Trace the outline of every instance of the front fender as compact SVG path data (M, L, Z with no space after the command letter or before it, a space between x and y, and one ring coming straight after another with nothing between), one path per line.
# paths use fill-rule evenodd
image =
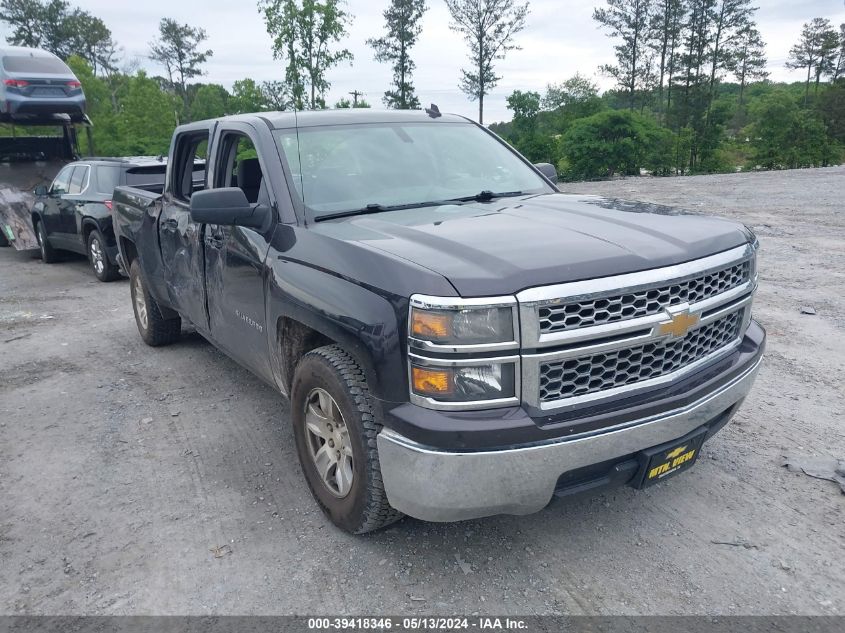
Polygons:
M355 357L365 370L371 392L378 399L391 402L406 402L408 391L403 363L404 353L400 334L405 326L396 316L407 310L407 300L399 297L386 296L328 272L295 262L277 260L269 270L268 321L272 350L281 350L286 345L279 323L286 317L301 324L334 341ZM280 354L276 353L271 355L279 384L284 384L286 376L279 362Z

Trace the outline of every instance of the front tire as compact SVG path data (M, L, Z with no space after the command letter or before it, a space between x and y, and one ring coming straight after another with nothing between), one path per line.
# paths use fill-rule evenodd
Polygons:
M49 264L56 263L58 260L58 255L49 242L45 232L43 222L37 222L36 235L40 250L41 258L43 262Z
M87 250L89 262L96 277L102 282L110 282L116 280L119 276L119 271L118 266L110 262L105 248L106 242L99 230L95 229L89 234L87 242Z
M164 318L158 305L148 291L141 275L140 266L136 258L130 266L130 292L137 326L141 337L148 346L160 346L170 344L179 339L181 332L181 320L179 316L168 319Z
M364 372L352 357L339 346L331 345L311 351L303 357L296 368L291 397L291 409L297 449L302 469L313 496L327 517L337 526L353 534L361 534L382 528L404 516L389 505L382 481L376 439L382 426L377 417L374 400L370 394Z

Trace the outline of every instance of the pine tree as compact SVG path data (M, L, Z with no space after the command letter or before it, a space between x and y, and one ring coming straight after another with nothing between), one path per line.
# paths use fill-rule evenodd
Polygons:
M204 29L192 27L188 24L179 24L176 20L169 18L163 18L159 25L159 38L150 44L150 59L161 63L167 71L169 80L183 100L186 110L189 105L187 85L187 80L204 74L200 66L214 53L210 50L200 51L199 46L208 38Z
M839 78L845 75L845 23L840 25L840 35L839 37L840 41L836 65L832 77L831 82L836 83Z
M677 66L678 60L677 50L682 33L683 21L686 11L684 0L657 0L654 13L651 19L651 29L650 46L659 60L659 74L657 82L658 94L658 111L664 112L664 85L666 90L666 110L670 109L672 98L671 92L673 76Z
M765 45L759 32L752 24L748 23L740 30L734 55L729 59L729 67L739 82L740 88L738 103L742 106L744 99L744 92L748 83L764 79L769 75L766 70L767 61L765 53Z
M416 66L410 55L410 50L415 44L422 30L420 21L427 8L424 0L391 0L391 5L383 12L387 32L383 37L367 39L367 44L374 49L376 61L393 63L393 89L385 91L383 101L387 107L399 109L419 109L420 103L415 93L411 77Z
M616 65L603 65L602 70L616 79L620 87L628 94L629 106L631 110L635 109L637 90L649 88L646 71L649 65L649 35L651 24L650 12L652 0L607 0L607 7L594 10L593 18L609 31L609 37L620 38L622 42L614 47L617 61Z
M800 40L791 48L786 66L795 69L802 69L806 68L807 72L805 83L805 95L804 104L808 103L810 83L814 73L816 78L816 87L822 74L829 65L827 61L832 55L830 48L834 40L838 41L838 35L833 28L830 21L824 18L815 18L803 25Z
M500 78L495 74L494 61L503 59L507 52L520 48L512 42L515 35L524 29L529 10L528 3L519 4L514 0L445 0L452 18L451 29L462 34L470 50L471 70L463 69L460 89L472 100L479 100L479 123L483 123L483 110L484 98L497 84Z

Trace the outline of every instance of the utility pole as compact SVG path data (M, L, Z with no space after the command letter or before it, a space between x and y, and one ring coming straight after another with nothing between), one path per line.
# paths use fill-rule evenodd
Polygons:
M358 101L358 97L364 95L364 93L360 92L356 90L349 92L349 94L353 96L353 108L357 107Z

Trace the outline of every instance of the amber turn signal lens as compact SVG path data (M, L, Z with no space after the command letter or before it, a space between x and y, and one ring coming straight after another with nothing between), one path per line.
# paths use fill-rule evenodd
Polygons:
M423 395L437 396L450 395L453 390L453 375L451 370L435 370L416 367L412 367L412 380L414 392Z
M451 334L451 325L452 315L448 314L422 311L415 309L412 312L412 334L427 340L443 340L448 338Z

